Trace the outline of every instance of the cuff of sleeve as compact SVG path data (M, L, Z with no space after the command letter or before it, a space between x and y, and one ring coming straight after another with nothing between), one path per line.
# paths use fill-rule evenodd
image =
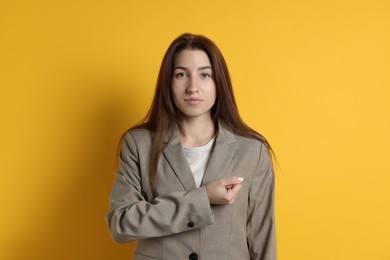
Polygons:
M194 209L191 209L191 214L189 215L189 227L192 226L192 228L198 228L209 225L214 224L214 218L209 201L205 187L204 186L197 189L193 190L193 194L190 196L193 197L194 204L192 205ZM191 221L192 223L191 225L190 223Z

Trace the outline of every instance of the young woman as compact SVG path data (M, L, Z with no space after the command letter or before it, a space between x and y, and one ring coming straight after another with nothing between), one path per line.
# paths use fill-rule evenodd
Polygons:
M247 126L240 118L233 94L229 73L222 54L214 43L203 35L183 34L173 41L165 54L158 77L154 99L150 109L143 123L130 129L123 137L119 166L110 199L110 210L107 216L107 220L111 234L115 241L123 243L137 240L134 259L144 260L161 259L173 260L180 259L227 259L236 260L255 259L272 260L276 259L275 225L274 212L274 177L271 157L272 151L270 145L264 137Z

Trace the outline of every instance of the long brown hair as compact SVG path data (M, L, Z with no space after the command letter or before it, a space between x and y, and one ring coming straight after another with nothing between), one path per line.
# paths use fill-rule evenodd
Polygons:
M173 62L176 55L183 50L187 49L196 50L202 50L207 54L211 64L213 74L213 78L216 88L216 100L211 110L211 117L216 126L218 121L222 121L228 126L237 134L259 140L267 147L270 154L273 158L273 152L271 147L267 140L263 136L246 125L241 118L238 111L234 96L230 77L226 63L222 54L216 44L204 36L185 33L176 38L169 46L163 58L158 77L153 101L147 115L141 123L130 129L140 128L149 129L152 133L152 141L150 155L150 163L149 180L153 196L157 196L157 191L156 178L158 161L165 144L162 140L166 139L171 126L178 123L178 110L175 105L172 96L171 86L173 70Z

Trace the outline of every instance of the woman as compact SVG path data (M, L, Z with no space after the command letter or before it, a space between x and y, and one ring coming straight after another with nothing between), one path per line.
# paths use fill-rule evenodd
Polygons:
M157 82L153 103L143 123L130 129L123 137L119 166L110 199L110 211L107 216L108 225L114 240L122 243L137 240L134 259L206 259L229 259L234 260L255 259L276 260L274 205L274 176L270 155L272 151L266 139L246 125L239 116L232 89L229 73L222 54L214 43L203 35L183 34L172 42L163 59Z

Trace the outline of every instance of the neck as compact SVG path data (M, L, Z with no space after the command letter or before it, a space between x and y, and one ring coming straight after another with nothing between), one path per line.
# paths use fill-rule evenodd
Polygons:
M193 118L191 119L184 119L180 120L179 124L180 140L184 147L197 147L202 146L208 143L215 135L215 127L213 121L209 118Z

